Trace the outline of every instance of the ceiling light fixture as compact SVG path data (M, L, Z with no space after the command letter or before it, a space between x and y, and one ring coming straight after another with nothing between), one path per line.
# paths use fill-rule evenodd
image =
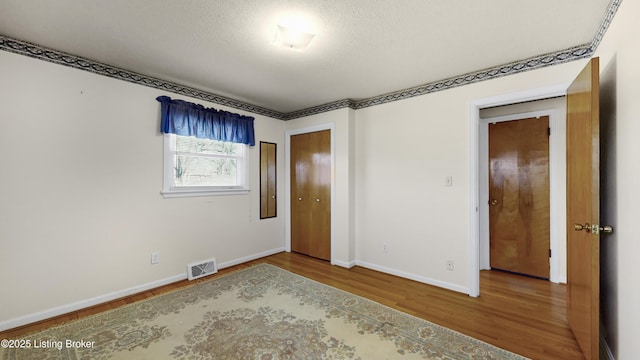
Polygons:
M289 48L294 50L301 51L307 48L315 36L315 34L310 33L298 30L280 25L278 24L273 43L279 45Z

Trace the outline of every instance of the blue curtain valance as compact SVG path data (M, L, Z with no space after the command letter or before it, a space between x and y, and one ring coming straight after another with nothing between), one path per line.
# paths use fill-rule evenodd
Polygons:
M193 136L199 138L246 144L251 146L255 146L254 122L254 118L211 108L205 108L204 106L180 100L175 100L165 96L160 96L155 99L161 103L161 131L164 133L171 133L183 136Z

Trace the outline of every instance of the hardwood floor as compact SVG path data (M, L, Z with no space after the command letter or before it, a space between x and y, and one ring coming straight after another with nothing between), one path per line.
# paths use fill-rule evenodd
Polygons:
M194 281L183 281L76 312L0 333L0 339L11 339L79 318L117 307L202 281L261 262L270 263L289 271L343 290L353 293L460 332L532 359L584 359L566 321L565 300L565 286L551 283L547 281L524 277L506 273L490 271L481 271L481 296L477 298L360 267L348 269L332 265L324 261L293 253L281 253L230 268L220 270L218 274Z

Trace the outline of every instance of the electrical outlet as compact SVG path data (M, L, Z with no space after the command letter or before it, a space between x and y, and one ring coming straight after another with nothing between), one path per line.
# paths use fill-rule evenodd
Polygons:
M389 249L388 244L384 243L386 244L383 244L383 252L385 252L385 253L389 251Z
M159 263L160 259L160 256L158 252L153 252L151 255L151 264L155 264Z
M448 187L452 187L453 185L453 176L446 176L445 179L445 186Z
M446 263L446 269L449 271L454 271L454 261L450 260L449 259Z

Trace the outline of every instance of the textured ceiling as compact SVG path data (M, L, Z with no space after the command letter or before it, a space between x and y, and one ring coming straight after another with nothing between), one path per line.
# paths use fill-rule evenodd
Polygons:
M361 100L508 63L591 43L606 17L609 0L395 0L180 0L0 0L0 35L28 42L142 74L185 85L279 112L286 113L345 99ZM272 45L276 25L290 21L292 16L305 19L306 30L317 34L307 50L300 52Z

